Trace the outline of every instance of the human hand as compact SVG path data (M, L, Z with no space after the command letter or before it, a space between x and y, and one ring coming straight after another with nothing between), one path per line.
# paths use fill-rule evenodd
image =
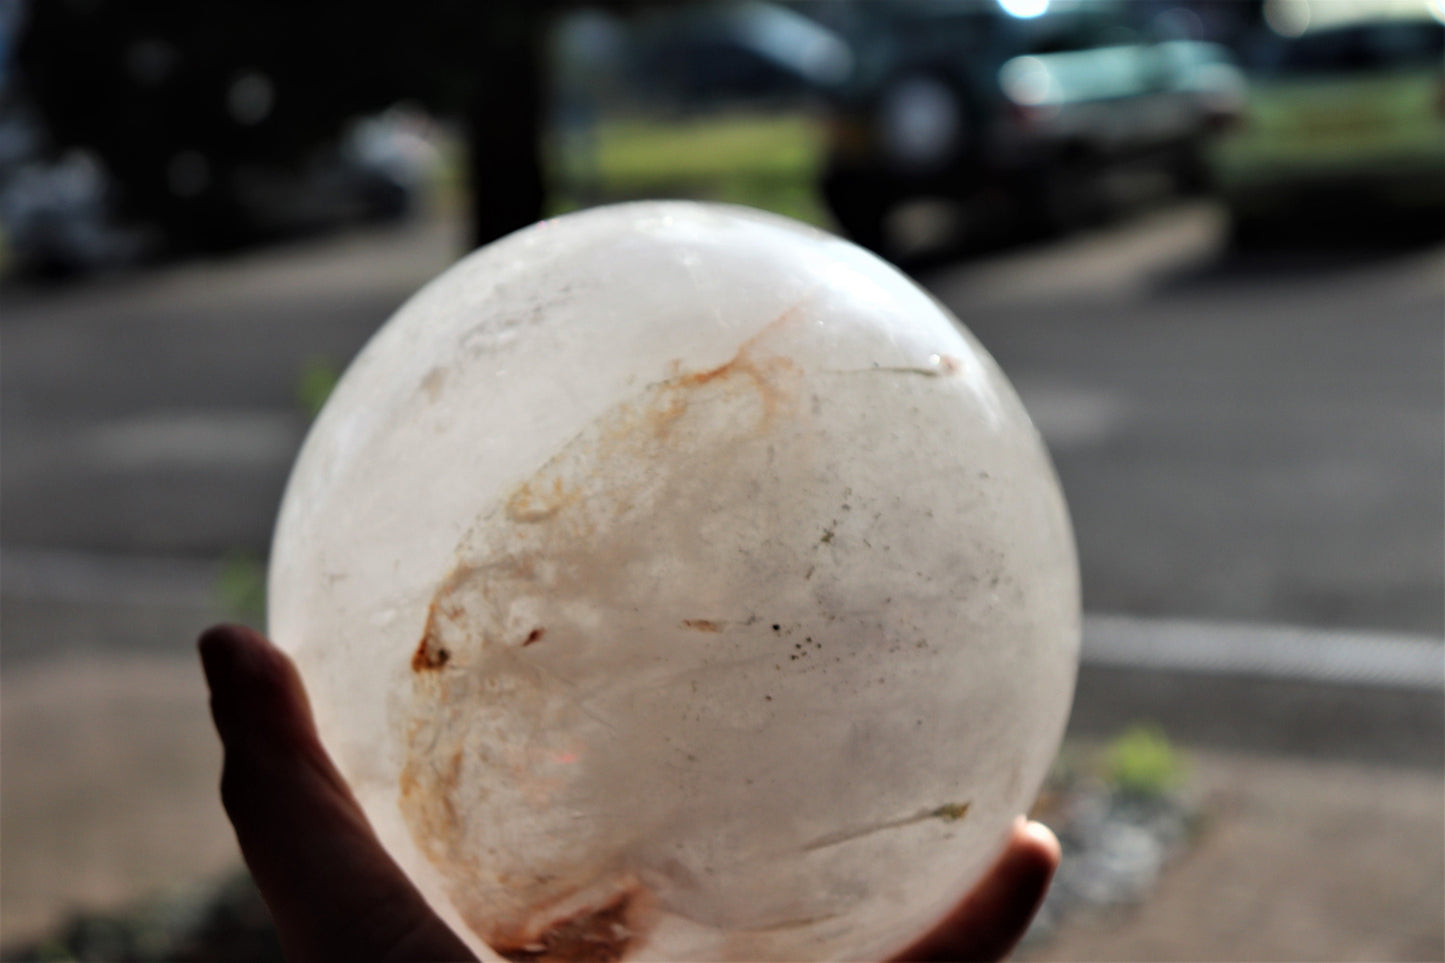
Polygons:
M463 942L435 913L380 844L352 792L319 741L301 678L289 658L260 634L239 626L216 626L200 636L199 649L211 696L212 714L225 751L220 794L244 858L271 911L288 959L295 963L476 959ZM1018 819L1003 854L972 892L934 929L895 958L921 961L1002 959L1018 941L1041 901L1060 858L1058 842L1044 826Z

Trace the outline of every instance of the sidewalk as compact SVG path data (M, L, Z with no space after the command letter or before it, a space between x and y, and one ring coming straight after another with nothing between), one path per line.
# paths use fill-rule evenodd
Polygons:
M155 893L175 889L225 870L239 858L217 796L221 755L211 727L199 666L193 658L159 655L124 657L92 655L7 668L0 681L0 769L4 780L0 822L0 945L7 946L42 934L72 911L113 909Z
M1369 689L1091 664L1083 672L1070 742L1087 748L1136 718L1158 718L1191 763L1191 789L1204 804L1205 824L1198 843L1167 868L1157 890L1145 904L1104 919L1068 919L1052 940L1025 953L1027 960L1329 960L1445 959L1445 783L1442 779L1440 692L1434 688ZM82 648L52 658L33 651L7 664L0 687L4 805L0 812L0 941L8 945L44 931L71 910L110 908L222 872L239 858L216 795L220 756L210 729L202 680L183 623L203 624L212 614L198 597L191 606L149 616L148 626L167 626L166 647L133 656ZM26 620L43 621L43 612L7 604L6 647ZM135 620L115 609L104 616L108 625ZM1110 620L1090 620L1090 633L1114 626ZM1343 705L1349 719L1330 716Z
M1438 770L1186 748L1193 792L1201 799L1205 822L1198 842L1166 867L1157 888L1144 904L1101 918L1068 918L1050 940L1022 955L1029 961L1198 961L1445 960L1445 790Z

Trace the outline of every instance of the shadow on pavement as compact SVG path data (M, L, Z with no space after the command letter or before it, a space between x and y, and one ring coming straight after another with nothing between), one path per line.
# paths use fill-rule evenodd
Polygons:
M1361 269L1423 253L1445 241L1445 211L1398 212L1385 209L1350 209L1282 219L1232 224L1218 259L1194 265L1158 281L1159 292L1184 291L1262 278L1285 282L1307 283L1313 279Z

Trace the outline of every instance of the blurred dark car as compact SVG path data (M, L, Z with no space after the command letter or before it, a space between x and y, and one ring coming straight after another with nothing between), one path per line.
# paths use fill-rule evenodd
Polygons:
M1445 209L1445 26L1423 8L1414 16L1386 17L1384 6L1344 22L1317 22L1293 38L1271 33L1258 38L1246 55L1247 97L1237 122L1215 145L1211 159L1214 179L1235 220L1237 234L1242 240L1294 218L1314 222L1333 214L1372 208L1435 213Z
M841 227L858 241L876 248L887 247L890 212L913 198L966 203L985 193L1000 195L1018 217L1047 230L1064 229L1098 216L1109 203L1099 185L1111 169L1124 164L1156 168L1189 190L1204 186L1204 142L1216 118L1230 109L1241 83L1230 53L1220 45L1184 40L1154 42L1131 24L1128 3L1054 1L1040 16L1018 17L994 0L859 4L853 31L856 71L834 102L823 194Z
M145 237L139 232L122 228L115 219L112 186L95 157L79 149L58 154L47 149L42 125L20 100L0 89L0 273L60 278L83 271L129 263L145 252Z
M236 164L222 189L229 192L245 237L261 240L319 232L349 224L392 223L412 214L436 157L423 132L430 122L415 112L397 108L356 120L338 140L311 151L301 162L288 164Z
M40 136L22 167L0 170L0 194L15 193L13 174L26 176L23 201L35 198L34 176L76 150L88 165L45 175L51 186L44 204L6 203L1 214L20 263L46 248L43 261L69 261L82 270L96 260L76 229L100 199L117 224L146 233L152 254L161 256L220 251L356 222L393 220L405 215L415 199L401 151L378 149L374 133L363 146L348 129L360 117L372 116L403 98L385 66L333 68L306 29L278 30L274 10L258 11L248 4L127 3L123 0L92 0L84 3L28 3L17 23L14 46L0 53L0 75L13 77L12 99L35 118ZM305 6L305 23L325 23L326 11ZM373 18L358 17L365 23L335 25L363 32ZM335 49L350 49L343 33Z
M312 152L301 164L283 165L237 163L218 171L204 155L194 151L177 153L164 173L181 199L210 194L212 210L220 213L204 226L233 245L313 233L353 223L386 223L406 217L422 194L435 151L415 129L418 123L405 112L392 111L356 121L338 142ZM162 253L181 254L209 248L203 238L167 233L165 223L124 215L124 190L94 153L79 149L55 152L34 112L16 99L0 97L0 270L26 276L61 277L131 264Z
M752 105L787 104L805 100L844 81L852 71L852 52L842 38L823 24L788 7L759 0L738 0L686 6L652 15L640 28L634 67L639 87L685 111L746 103Z

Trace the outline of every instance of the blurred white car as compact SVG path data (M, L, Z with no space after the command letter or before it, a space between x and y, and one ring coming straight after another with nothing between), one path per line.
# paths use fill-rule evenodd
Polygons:
M1214 182L1241 229L1291 217L1314 221L1346 207L1445 208L1445 25L1423 6L1415 16L1370 17L1303 27L1297 36L1267 35L1247 55L1245 104L1228 130L1215 143L1210 160Z

